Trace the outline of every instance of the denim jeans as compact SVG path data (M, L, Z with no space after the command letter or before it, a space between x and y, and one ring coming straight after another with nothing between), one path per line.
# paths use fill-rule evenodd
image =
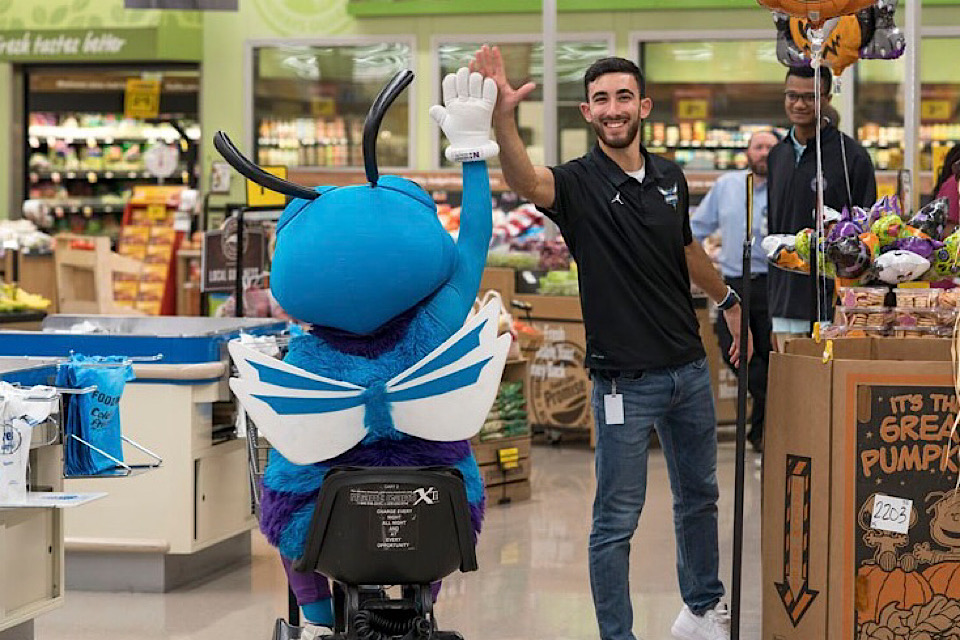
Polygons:
M592 401L597 430L596 463L597 488L589 546L591 587L602 640L635 640L629 581L630 542L636 530L645 499L649 438L655 427L666 461L673 496L678 578L682 599L697 616L713 608L725 594L719 579L717 454L716 421L708 368L704 358L681 367L646 371L639 379L618 378L616 392L624 397L624 425L606 425L603 396L611 392L611 380L595 375Z

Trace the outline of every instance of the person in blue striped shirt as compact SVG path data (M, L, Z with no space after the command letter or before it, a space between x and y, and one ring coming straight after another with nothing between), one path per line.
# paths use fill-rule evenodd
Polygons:
M767 259L759 243L767 233L767 155L779 139L771 129L756 132L751 138L746 152L749 169L755 175L753 192L754 206L753 234L755 239L753 246L750 283L751 299L749 323L754 340L754 352L749 371L749 392L754 402L748 439L755 451L762 451L762 445L768 365L771 348L771 321L767 301ZM746 212L746 171L724 173L717 181L691 217L691 228L694 235L700 242L719 231L721 239L720 268L725 281L742 297L744 288L742 262ZM733 338L721 319L716 325L721 351L728 366L735 371L727 355Z

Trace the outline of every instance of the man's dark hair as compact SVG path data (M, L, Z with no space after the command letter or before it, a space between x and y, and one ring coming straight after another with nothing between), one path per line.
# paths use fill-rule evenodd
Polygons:
M787 72L785 79L793 76L801 78L815 78L815 70L811 67L790 67ZM829 68L822 64L821 69L821 83L824 93L828 95L832 92L832 86L833 76Z
M596 61L586 70L584 78L584 86L586 99L589 101L589 85L598 78L603 75L611 73L626 73L634 76L640 90L640 98L645 97L645 82L641 71L635 63L627 59L616 57L606 57Z

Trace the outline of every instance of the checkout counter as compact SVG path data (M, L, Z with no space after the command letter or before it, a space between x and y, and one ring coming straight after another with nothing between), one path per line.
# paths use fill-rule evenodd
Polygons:
M0 640L31 640L33 636L33 619L61 605L64 591L64 510L50 507L17 507L0 507ZM63 464L59 414L54 414L44 425L34 428L29 457L29 488L33 491L63 491ZM52 383L55 373L54 363L20 359L0 359L0 380L27 386Z
M163 355L156 364L134 364L136 379L128 383L119 405L123 435L162 457L161 466L136 470L128 476L68 478L63 481L64 490L71 492L109 492L106 498L65 514L66 586L71 589L109 591L165 592L250 557L250 531L254 524L246 444L235 437L234 408L228 385L230 370L226 343L243 332L256 335L277 334L286 329L286 323L268 319L89 316L56 315L45 318L40 332L0 331L0 355L67 357L71 351L88 355L141 357ZM154 460L134 448L125 447L125 462L133 466L149 466Z

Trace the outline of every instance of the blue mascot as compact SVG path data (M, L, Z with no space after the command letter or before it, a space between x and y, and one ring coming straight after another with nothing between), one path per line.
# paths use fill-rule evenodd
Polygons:
M306 188L268 174L244 157L221 131L216 134L215 147L234 168L257 184L292 197L279 222L270 284L277 301L291 316L312 326L308 334L294 339L283 363L235 342L229 347L240 374L230 383L251 419L274 448L263 478L260 528L279 552L307 621L315 625L332 626L331 588L322 576L291 571L291 560L301 556L315 503L326 473L334 466L453 466L465 479L475 535L479 533L484 507L483 485L468 439L478 432L495 398L511 338L497 335L498 308L488 307L468 319L478 290L492 229L492 207L486 159L499 153L488 134L497 91L494 81L463 69L443 80L444 107L434 106L430 112L450 141L446 157L463 163L463 197L460 234L456 243L442 227L432 198L418 185L399 176L379 176L375 149L380 123L389 106L413 79L412 71L401 71L384 88L369 111L362 136L367 185Z

